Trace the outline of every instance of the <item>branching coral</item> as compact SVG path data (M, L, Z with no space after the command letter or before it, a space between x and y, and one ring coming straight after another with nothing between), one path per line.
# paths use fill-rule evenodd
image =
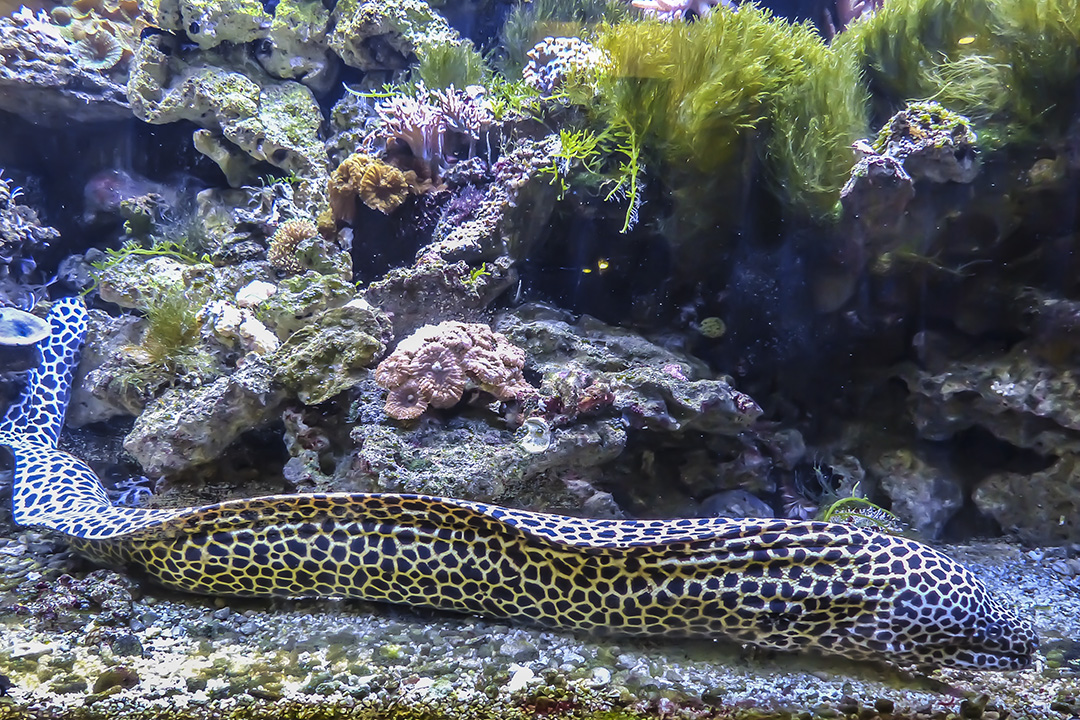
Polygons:
M313 238L319 234L317 227L309 221L293 219L281 224L271 238L267 254L267 259L272 266L289 274L296 274L301 272L305 269L297 256L298 247L302 241Z
M604 53L589 43L576 37L553 37L549 36L537 43L527 54L529 60L521 76L526 84L545 95L550 95L564 86L576 75L599 69L606 61Z
M380 363L375 374L375 382L389 390L385 408L388 415L397 419L418 418L428 407L449 408L459 401L469 386L477 387L501 400L508 401L533 396L536 391L522 375L525 359L524 351L510 343L506 337L485 325L448 321L434 325L426 325L399 343L394 352Z
M414 157L423 163L431 178L438 178L448 159L461 151L460 145L467 144L467 158L475 154L477 142L484 139L496 119L486 100L484 88L472 85L461 91L452 86L441 90L429 90L422 81L415 85L415 95L395 95L380 102L376 108L382 125L377 134L388 140L398 140L408 145Z

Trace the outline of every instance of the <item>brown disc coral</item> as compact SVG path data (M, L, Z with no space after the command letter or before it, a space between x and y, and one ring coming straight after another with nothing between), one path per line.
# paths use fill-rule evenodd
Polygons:
M505 336L482 324L449 321L425 326L400 342L394 352L380 363L375 373L376 383L390 390L385 407L387 415L397 419L411 419L419 416L427 407L448 408L459 402L468 387L477 387L503 401L523 399L537 392L525 379L522 372L526 358L524 351L511 344Z
M299 220L293 219L279 225L271 239L267 253L267 259L273 267L290 274L296 274L301 272L305 269L298 256L298 247L302 241L316 237L318 233L318 229L315 224L307 220Z
M429 403L420 386L415 380L409 380L398 387L391 390L388 394L385 406L385 410L389 416L399 419L413 419L420 416L427 408Z
M415 173L402 171L395 167L363 153L356 153L346 158L331 174L328 189L330 212L333 221L339 225L352 223L355 219L356 201L358 197L370 208L389 215L402 205L410 193L421 192L425 189L417 181Z
M432 406L438 408L450 408L461 399L466 386L467 378L461 364L461 360L451 349L440 344L433 343L421 349L413 359L410 369L424 394L429 398Z
M385 163L379 162L373 162L368 166L361 180L359 191L360 197L366 206L387 215L391 214L406 201L410 192L410 187L403 172Z
M125 47L114 34L100 27L94 27L92 32L87 32L71 46L71 51L79 65L85 69L100 72L105 72L117 66L125 56Z
M360 153L354 153L341 162L331 175L328 187L328 196L330 208L334 221L341 224L351 224L355 218L355 201L359 193L364 174L373 160L368 155Z

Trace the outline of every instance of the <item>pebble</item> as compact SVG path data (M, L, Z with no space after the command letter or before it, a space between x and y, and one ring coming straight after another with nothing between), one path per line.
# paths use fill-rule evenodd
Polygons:
M114 687L129 688L133 687L139 683L140 679L137 673L133 669L121 666L107 669L106 671L101 674L95 682L92 691L94 693L102 693Z
M213 618L219 620L225 620L229 618L232 613L231 609L228 607L223 607L213 612L212 615Z
M539 651L532 643L522 638L513 638L503 643L500 647L499 653L510 658L513 662L520 663L539 659Z
M510 665L511 677L505 687L507 692L512 693L522 690L536 677L535 673L529 668L515 664Z
M143 646L139 639L133 634L126 634L118 637L111 642L111 649L114 654L118 656L144 656L144 650Z
M252 635L258 631L258 627L256 623L250 621L243 624L239 627L239 633L246 635Z
M595 668L592 673L591 683L595 687L605 686L610 683L612 675L610 670L600 667L602 668Z

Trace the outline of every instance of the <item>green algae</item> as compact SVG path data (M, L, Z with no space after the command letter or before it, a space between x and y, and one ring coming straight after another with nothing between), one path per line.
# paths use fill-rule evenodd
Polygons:
M469 41L461 40L454 42L442 39L421 43L416 49L418 61L415 71L429 89L441 89L453 86L459 89L482 82L488 72L484 59Z
M986 148L996 148L1012 142L1029 142L1062 135L1070 118L1075 114L1078 102L1073 90L1080 75L1080 4L1059 0L890 0L885 6L838 37L836 46L854 50L874 95L876 115L887 116L911 99L933 99L974 120Z
M692 24L645 21L624 22L601 29L597 42L610 55L611 64L599 77L599 100L608 123L637 135L645 149L646 164L659 159L661 174L669 187L708 187L707 194L717 197L717 175L741 176L721 169L740 167L756 152L775 191L795 206L819 215L831 213L854 160L850 145L867 127L866 99L854 53L828 47L809 26L791 24L751 5L734 12L716 12Z
M304 404L316 405L357 384L366 376L366 369L385 348L378 337L388 333L388 323L385 331L380 326L380 319L376 311L350 303L342 307L326 310L293 334L277 350L271 362L275 370L275 379L294 392Z

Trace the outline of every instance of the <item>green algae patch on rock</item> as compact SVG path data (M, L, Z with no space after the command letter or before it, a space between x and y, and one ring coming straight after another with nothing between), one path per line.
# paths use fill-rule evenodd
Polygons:
M323 311L345 305L355 296L355 286L336 275L321 275L308 273L283 279L278 285L277 292L264 300L255 308L257 317L274 330L280 339L286 340L295 332L308 325L314 317Z
M159 0L150 9L160 27L184 33L192 41L205 50L226 42L239 44L249 42L262 36L272 20L260 0Z
M336 26L330 38L330 46L347 65L366 71L404 69L419 46L463 42L442 16L423 0L341 0L335 7Z
M318 404L359 383L366 374L366 369L385 349L385 343L390 338L389 320L361 299L337 308L326 310L293 334L279 347L272 361L275 367L275 379L296 394L304 404Z
M276 80L247 58L243 47L223 46L182 59L175 39L159 35L144 40L136 51L128 84L128 95L135 116L153 125L188 120L233 144L258 161L264 161L297 176L297 199L303 204L318 205L322 200L329 175L327 158L318 134L322 119L321 110L307 86L291 80ZM203 135L199 143L220 156L222 148Z
M309 0L284 0L277 5L269 33L271 45L264 54L259 55L259 62L267 72L276 77L302 80L305 84L318 90L327 90L334 73L329 69L334 67L327 50L327 32L330 14L323 3Z

